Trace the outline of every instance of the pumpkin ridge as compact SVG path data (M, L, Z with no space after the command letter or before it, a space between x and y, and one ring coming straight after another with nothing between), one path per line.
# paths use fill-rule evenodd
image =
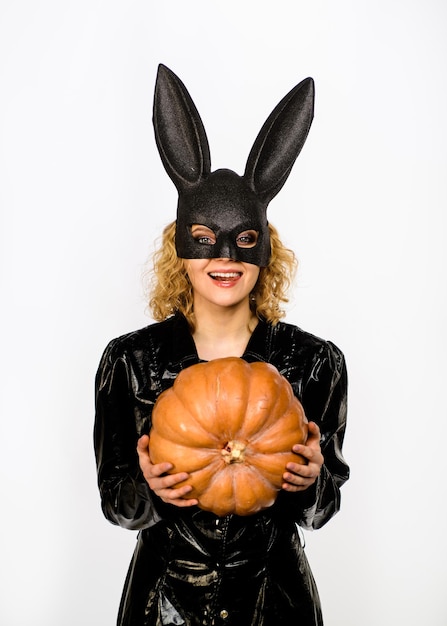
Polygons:
M183 398L176 391L175 394L178 401L182 403L183 407L183 411L187 412L189 418L196 424L205 432L214 438L217 437L213 434L209 432L209 431L202 422L199 417L192 412L192 407L185 404Z
M191 408L185 405L183 399L177 392L174 386L164 392L160 396L158 400L158 410L154 415L153 426L157 432L165 430L165 425L173 435L175 441L179 443L183 443L185 433L191 437L191 433L185 428L184 431L178 427L178 418L170 406L172 402L177 403L178 407L181 407L181 412L191 422L202 431L205 436L204 439L209 438L215 445L218 441L218 436L205 427L197 417L192 413ZM196 440L192 445L199 445ZM167 403L169 410L163 406Z
M261 437L264 432L280 417L285 410L283 406L284 400L288 400L287 405L288 410L291 401L287 389L287 382L282 376L277 380L271 380L272 373L276 370L269 363L252 363L253 375L249 380L249 392L247 400L246 413L246 419L243 428L244 435L251 440L255 437ZM261 394L259 391L259 387L264 390ZM264 366L262 369L258 366Z
M212 448L198 448L182 444L174 443L170 440L157 433L152 435L155 440L151 450L151 442L149 442L149 452L151 460L154 464L162 462L169 462L173 464L175 473L184 472L191 473L210 463L210 457L216 451ZM154 454L153 450L157 451Z
M209 433L209 429L203 422L200 414L196 415L193 411L197 410L197 405L191 405L190 400L191 394L184 392L184 387L188 387L193 381L202 376L206 378L206 374L200 370L205 370L210 362L206 363L199 363L182 370L174 382L173 386L161 394L160 398L166 394L166 397L169 398L169 393L171 392L182 408L183 412L188 414L188 417L196 424L207 433ZM183 379L183 384L179 384L179 378Z
M275 474L271 472L267 472L263 467L263 472L259 474L258 479L265 484L267 488L274 489L279 492L280 487L276 486L280 482L282 485L282 474L280 478ZM258 469L257 463L253 459L252 464L252 468ZM284 472L285 468L286 463L284 465Z
M259 472L262 477L272 486L278 491L279 491L283 482L282 476L286 469L287 463L292 462L300 463L301 458L291 452L284 452L280 453L261 455L256 455L252 460L252 464Z
M223 473L216 472L211 476L206 489L199 497L199 506L205 510L213 511L220 516L235 513L234 496L235 485L234 480L234 471L229 470Z
M296 413L299 412L303 418L304 425L307 423L304 413L299 405L292 401L281 417L280 421L276 420L268 424L269 425L262 429L251 439L251 443L255 448L259 442L265 447L267 441L271 440L273 435L277 435L281 437L279 444L281 448L275 451L280 452L285 448L285 436L288 440L294 438L290 448L299 440L304 444L307 438L307 427L296 428ZM287 430L283 425L287 419L295 428ZM272 441L270 441L270 446L272 445Z
M244 417L246 413L249 399L249 390L250 380L249 375L250 365L242 359L237 357L227 357L229 358L217 359L209 363L213 365L213 372L216 381L215 414L216 421L213 426L221 433L223 439L239 439L239 433L243 432L244 422ZM233 387L235 382L237 383L236 388ZM242 379L243 384L239 385Z
M247 515L246 510L258 510L271 505L275 500L278 489L272 485L270 481L266 480L260 476L256 469L251 464L245 464L242 468L238 468L234 473L233 489L235 494L238 493L239 497L235 499L235 512L239 515Z
M193 490L186 495L185 499L197 498L200 506L201 495L204 490L209 491L215 479L218 475L218 471L221 467L219 458L214 457L206 465L193 471L189 472L190 476L181 484L193 486Z

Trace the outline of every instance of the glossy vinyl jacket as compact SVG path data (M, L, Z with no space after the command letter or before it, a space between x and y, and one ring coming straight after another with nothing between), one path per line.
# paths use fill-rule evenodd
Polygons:
M140 472L136 450L137 439L150 430L152 408L159 394L171 386L181 370L200 361L185 317L178 315L111 341L104 352L96 378L96 403L95 444L102 508L108 520L123 527L140 531L123 592L118 619L119 626L215 626L219 624L237 626L314 626L323 624L317 589L299 538L297 525L310 530L321 527L340 509L340 486L348 479L349 471L341 451L346 422L347 377L343 355L335 345L285 323L273 326L261 320L253 333L243 356L248 362L263 361L271 363L289 380L296 395L302 403L309 421L315 421L321 429L321 444L325 462L317 482L303 493L280 492L274 506L249 517L228 516L220 517L195 507L179 508L162 502L150 489Z

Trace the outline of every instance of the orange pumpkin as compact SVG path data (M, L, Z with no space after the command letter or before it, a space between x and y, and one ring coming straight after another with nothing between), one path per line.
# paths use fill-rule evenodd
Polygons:
M302 407L288 382L274 366L263 362L249 363L237 357L228 357L194 365L182 371L171 388L162 393L154 406L149 448L152 463L169 461L175 466L170 473L186 472L190 475L187 481L178 485L189 484L194 488L186 497L199 499L199 507L221 516L234 513L243 516L253 514L273 504L281 487L286 464L290 461L304 463L304 459L291 451L295 443L305 443L307 436L307 421Z

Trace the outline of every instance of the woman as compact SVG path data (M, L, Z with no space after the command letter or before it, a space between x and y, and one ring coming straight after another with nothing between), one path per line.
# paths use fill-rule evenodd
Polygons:
M296 527L319 528L340 509L340 486L348 479L348 468L341 453L346 417L346 372L343 356L337 347L280 321L296 258L284 247L266 217L267 204L284 183L309 131L313 109L313 83L308 79L293 89L271 114L254 144L243 178L228 170L210 171L209 152L204 127L185 87L172 72L160 65L154 104L155 134L164 166L179 190L177 221L165 229L161 248L156 255L151 307L156 323L112 341L106 349L97 374L97 410L95 437L99 484L104 514L112 523L141 531L125 584L118 619L119 625L140 626L233 624L239 626L312 626L323 624L318 593ZM177 485L189 477L184 473L167 475L172 466L168 459L156 465L151 463L149 434L152 408L160 392L170 387L181 370L196 363L228 356L271 363L289 380L309 419L309 436L305 446L297 443L292 450L306 459L307 464L289 463L284 469L282 488L274 505L249 517L219 516L201 510L193 498L188 498L191 487Z

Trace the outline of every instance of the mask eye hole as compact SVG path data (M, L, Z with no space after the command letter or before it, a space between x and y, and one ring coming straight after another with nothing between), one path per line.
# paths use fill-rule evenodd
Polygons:
M258 240L259 233L254 230L247 230L242 232L238 235L236 239L236 243L239 248L253 248L257 244Z
M197 224L193 224L191 227L191 233L194 240L198 243L202 245L214 245L216 242L216 236L213 230L203 225Z

